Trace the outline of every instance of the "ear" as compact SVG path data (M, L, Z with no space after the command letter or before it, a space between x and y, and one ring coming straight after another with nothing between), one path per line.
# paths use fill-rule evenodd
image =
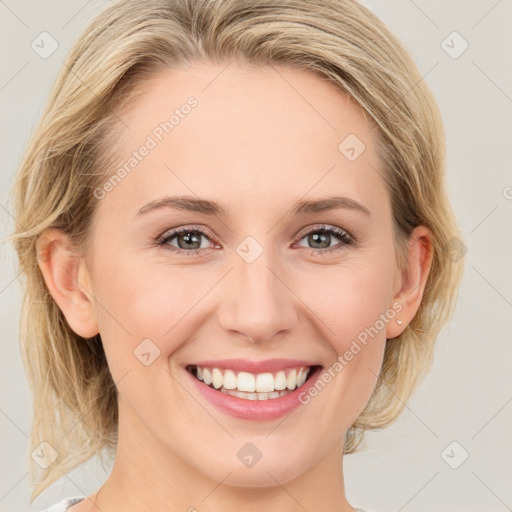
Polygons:
M411 322L420 306L429 272L431 267L433 252L433 237L431 232L426 226L417 226L413 232L408 243L408 255L406 268L401 272L397 270L395 275L393 304L398 302L401 306L401 310L396 314L395 319L387 324L386 331L386 339L394 338L398 336L406 329L407 325ZM396 318L402 321L401 325L398 325Z
M88 338L95 336L98 332L96 317L95 301L92 295L90 275L84 260L73 247L68 236L60 230L53 228L49 228L40 235L36 245L38 264L50 293L65 317L72 330L81 337Z

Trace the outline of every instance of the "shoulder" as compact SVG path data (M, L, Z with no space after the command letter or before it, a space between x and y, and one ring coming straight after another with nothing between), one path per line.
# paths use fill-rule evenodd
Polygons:
M40 512L66 512L68 508L77 503L85 499L85 496L79 497L72 497L66 498L46 509Z

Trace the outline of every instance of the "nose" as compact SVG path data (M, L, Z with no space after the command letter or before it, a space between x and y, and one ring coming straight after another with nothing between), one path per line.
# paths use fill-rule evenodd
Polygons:
M255 261L249 263L237 255L234 259L234 267L225 281L219 314L219 320L223 330L242 339L247 338L254 343L262 343L269 342L292 331L297 324L298 316L297 309L298 299L287 282L291 279L276 259L267 257L267 250L263 252Z

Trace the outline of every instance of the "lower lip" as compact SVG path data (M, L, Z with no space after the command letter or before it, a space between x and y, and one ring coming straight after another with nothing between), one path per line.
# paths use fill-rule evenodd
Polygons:
M242 399L213 389L199 380L186 369L184 370L203 397L225 413L237 418L255 421L260 420L273 420L289 413L302 404L298 397L308 392L309 388L313 386L322 371L322 367L317 367L303 385L295 390L281 397L265 400L254 400Z

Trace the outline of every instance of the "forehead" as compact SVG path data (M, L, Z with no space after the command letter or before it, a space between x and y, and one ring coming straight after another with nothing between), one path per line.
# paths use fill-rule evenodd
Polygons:
M123 165L126 171L121 187L117 186L111 196L130 192L130 197L138 202L153 200L157 193L190 193L203 197L234 195L226 200L265 197L267 201L282 201L285 194L296 200L311 191L320 194L331 192L333 187L360 201L373 201L382 191L379 175L380 163L376 154L375 134L363 111L353 99L325 78L314 72L286 66L260 67L232 63L221 66L204 63L163 71L138 86L137 93L124 110L118 113L123 122L113 134L119 156L117 167L109 170L110 175Z
M331 148L347 130L351 130L368 143L370 126L363 111L351 97L319 73L288 66L257 66L232 63L222 67L204 63L160 72L138 86L136 96L127 104L122 116L127 122L132 135L140 135L152 132L158 124L170 120L174 113L180 118L175 119L172 134L165 139L171 146L173 141L190 135L187 124L196 131L202 126L217 144L225 135L239 135L235 138L253 146L258 142L277 141L285 143L307 136L318 142L324 141ZM192 97L198 105L191 109L185 108ZM255 135L252 141L242 138ZM187 123L180 123L184 118L188 118Z

